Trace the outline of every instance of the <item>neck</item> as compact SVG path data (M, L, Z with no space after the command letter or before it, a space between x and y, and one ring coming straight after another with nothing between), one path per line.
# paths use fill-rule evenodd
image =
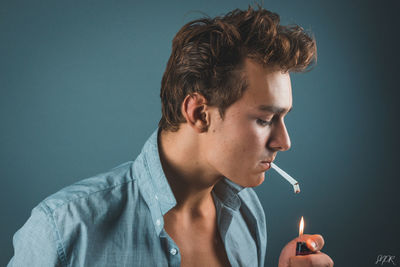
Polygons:
M189 212L194 215L197 216L208 212L210 206L213 202L211 192L214 186L222 177L218 176L206 162L202 156L201 149L201 139L199 134L183 126L176 132L171 132L161 131L159 137L159 147L161 163L165 174L177 202L175 209L177 211Z

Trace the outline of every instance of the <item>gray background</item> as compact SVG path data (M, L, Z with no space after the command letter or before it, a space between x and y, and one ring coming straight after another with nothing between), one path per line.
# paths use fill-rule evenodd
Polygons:
M169 56L172 38L184 23L201 16L203 12L211 16L220 15L235 8L246 8L252 1L79 1L19 1L1 0L0 5L0 210L0 266L4 266L12 256L12 235L28 218L32 208L44 198L65 186L113 167L136 157L145 141L157 125L160 115L159 91L161 78ZM397 166L399 144L398 135L398 108L399 90L396 80L398 61L398 1L298 1L264 1L264 7L280 14L283 24L296 23L313 32L317 39L319 58L317 67L309 73L292 75L294 110L286 118L293 145L291 151L278 155L276 163L301 182L302 193L294 195L291 187L271 171L263 185L256 188L267 215L268 231L267 266L276 266L280 251L285 244L297 235L299 217L304 216L306 220L306 233L321 233L327 242L324 250L333 258L337 266L373 266L379 254L396 255L396 264L400 266L398 181Z

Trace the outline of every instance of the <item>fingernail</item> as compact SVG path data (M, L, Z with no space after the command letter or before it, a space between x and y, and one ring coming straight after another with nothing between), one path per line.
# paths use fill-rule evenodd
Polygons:
M310 243L314 250L318 249L317 248L317 244L313 241L310 242Z

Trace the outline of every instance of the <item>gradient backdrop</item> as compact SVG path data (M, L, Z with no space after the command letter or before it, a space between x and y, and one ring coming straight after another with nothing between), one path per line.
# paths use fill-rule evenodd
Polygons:
M214 1L49 1L21 1L1 0L0 5L0 216L0 266L4 266L13 255L12 236L27 220L33 207L47 196L74 182L107 170L121 163L135 159L145 141L157 125L160 115L159 91L161 78L170 53L172 38L183 24L206 13L211 16L223 14L235 8L244 8L255 2L234 0ZM397 105L400 95L397 83L399 55L397 50L399 41L398 0L372 1L310 1L264 1L264 7L280 14L283 24L296 23L315 33L318 46L318 66L309 73L292 75L294 108L286 120L293 145L289 152L278 154L277 164L300 181L302 192L298 195L294 194L291 187L272 171L268 172L266 181L256 189L267 215L268 239L266 266L276 266L280 251L286 243L298 234L298 221L302 215L306 221L306 233L321 233L326 239L325 252L333 258L337 267L374 266L378 255L394 255L396 264L400 265L399 177L397 173L399 145L398 132L399 113Z

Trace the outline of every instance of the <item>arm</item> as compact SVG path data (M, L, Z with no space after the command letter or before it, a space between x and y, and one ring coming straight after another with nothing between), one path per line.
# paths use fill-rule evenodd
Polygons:
M51 213L46 210L45 206L40 205L33 209L30 217L23 227L16 232L13 238L14 255L6 267L21 266L67 266L63 264L61 259L65 259L65 255L64 250L58 236L58 232L54 223Z

